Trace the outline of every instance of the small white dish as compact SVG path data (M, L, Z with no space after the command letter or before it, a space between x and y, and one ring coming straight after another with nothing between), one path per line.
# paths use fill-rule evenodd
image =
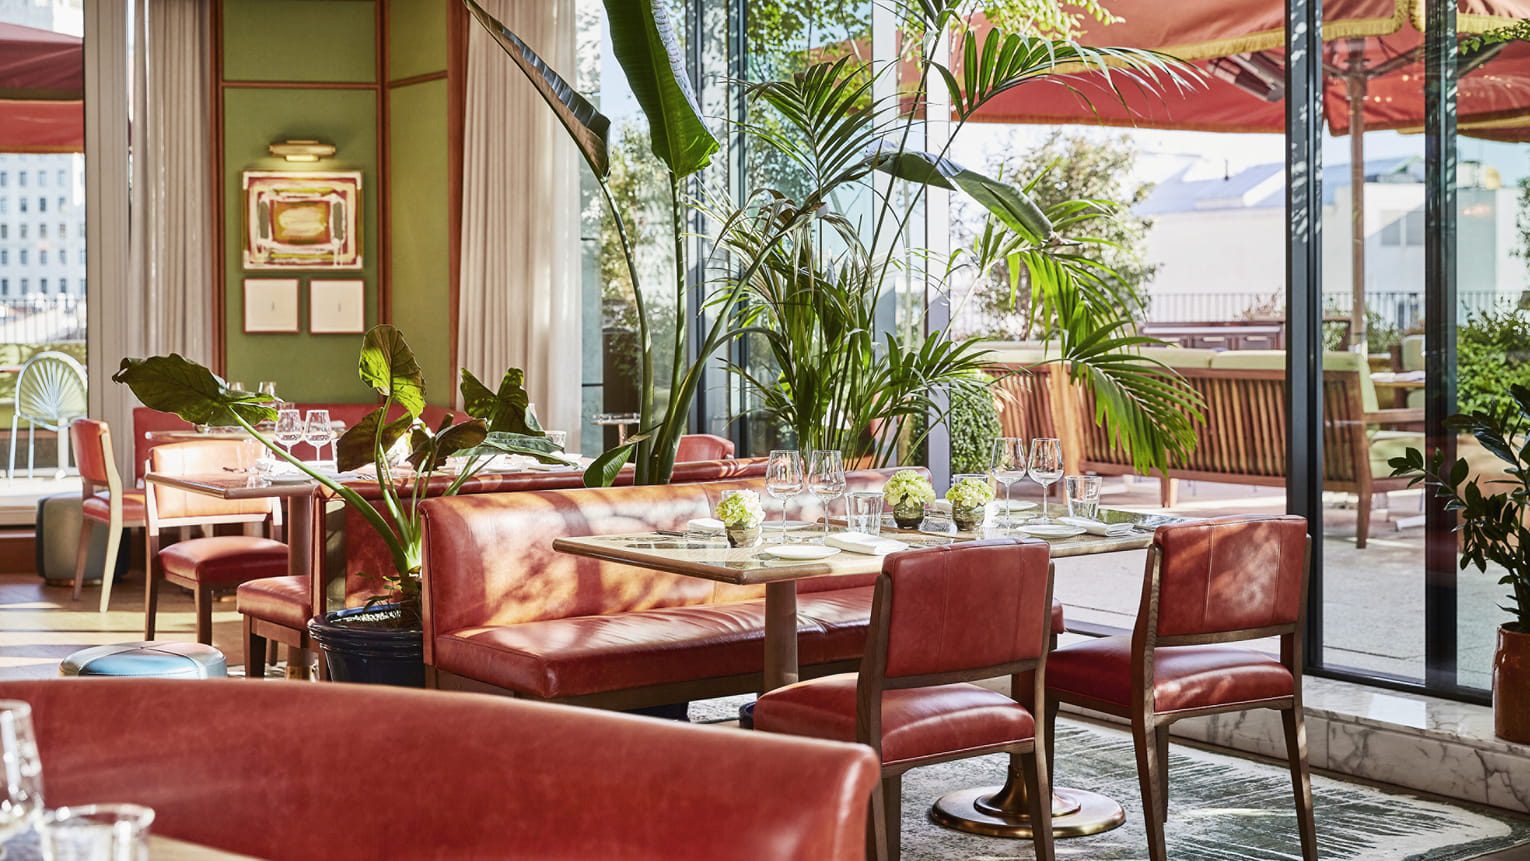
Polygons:
M1022 533L1035 537L1053 539L1061 539L1075 537L1086 533L1085 529L1066 525L1048 524L1023 525L1017 529Z
M828 558L841 552L838 548L819 545L805 545L790 544L786 545L772 545L765 549L762 553L773 558L797 561L814 561Z
M1038 507L1037 503L1033 501L1023 500L1014 500L1007 503L1003 500L996 500L990 503L995 511L1002 514L1027 511Z
M265 480L271 484L298 484L311 482L314 480L307 475L300 473L283 473L265 476Z

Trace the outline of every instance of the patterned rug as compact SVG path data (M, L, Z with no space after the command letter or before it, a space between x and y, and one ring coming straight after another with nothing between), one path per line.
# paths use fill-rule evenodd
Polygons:
M1530 818L1486 807L1425 799L1411 794L1316 775L1312 778L1320 857L1328 861L1460 861L1530 842ZM1168 855L1176 861L1275 861L1301 858L1288 771L1280 766L1173 744L1170 757L1170 808L1166 834ZM1058 726L1056 776L1060 784L1102 793L1122 803L1128 818L1122 827L1100 835L1057 841L1057 858L1105 861L1147 858L1132 740L1127 732L1063 719ZM927 816L929 804L946 792L1002 781L1007 759L997 755L918 768L904 775L903 857L909 861L1019 859L1033 858L1029 843L960 833L934 825ZM734 720L743 697L692 703L690 715L693 722Z

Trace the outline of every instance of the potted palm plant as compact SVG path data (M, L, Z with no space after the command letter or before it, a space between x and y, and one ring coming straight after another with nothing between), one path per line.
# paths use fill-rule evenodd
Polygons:
M1460 569L1472 566L1485 573L1490 565L1503 571L1498 582L1510 589L1504 609L1512 618L1499 626L1493 665L1493 701L1496 735L1508 741L1530 744L1530 387L1515 384L1510 391L1510 402L1451 417L1446 421L1449 429L1471 434L1487 452L1507 464L1506 478L1488 479L1473 475L1470 463L1464 457L1447 466L1439 449L1427 458L1420 450L1411 448L1402 456L1389 460L1394 476L1413 476L1412 484L1430 486L1449 510L1459 514Z
M365 334L358 365L360 379L382 400L379 406L341 436L336 447L338 472L345 474L369 465L375 470L380 499L374 503L336 477L288 454L258 427L277 418L271 397L234 389L204 366L177 355L124 359L113 380L127 385L145 406L174 414L194 424L238 426L282 459L352 506L379 535L390 552L393 570L382 577L390 592L360 608L319 614L310 623L310 632L324 652L333 679L424 686L419 608L422 538L419 506L449 458L460 458L463 464L441 493L452 496L497 454L519 454L545 462L564 462L531 413L522 370L510 368L493 391L464 368L460 388L467 418L459 421L451 414L435 429L420 420L425 402L425 379L400 330L381 324Z

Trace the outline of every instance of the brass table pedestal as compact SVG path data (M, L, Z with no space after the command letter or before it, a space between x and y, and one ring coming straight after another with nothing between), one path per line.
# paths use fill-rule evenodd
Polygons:
M1034 836L1024 781L1015 762L1006 785L974 788L948 793L936 801L930 812L931 820L944 827L987 836L1028 839ZM1126 821L1123 808L1111 798L1088 791L1058 787L1052 791L1052 831L1055 838L1077 837L1101 833L1118 827Z

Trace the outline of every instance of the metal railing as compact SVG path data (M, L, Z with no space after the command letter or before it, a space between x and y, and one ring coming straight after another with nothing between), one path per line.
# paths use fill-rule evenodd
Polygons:
M67 295L34 295L0 298L0 344L40 344L67 341L84 341L86 333L86 304L83 297Z
M1285 310L1284 293L1231 292L1225 293L1153 293L1150 297L1147 319L1154 322L1184 322L1283 319ZM1423 291L1371 291L1366 294L1367 307L1389 325L1403 331L1414 328L1422 323L1424 300ZM1494 291L1463 291L1458 294L1458 320L1463 323L1468 315L1492 310L1503 311L1521 305L1521 296ZM1331 316L1346 317L1350 314L1351 295L1343 292L1324 293L1324 310Z

